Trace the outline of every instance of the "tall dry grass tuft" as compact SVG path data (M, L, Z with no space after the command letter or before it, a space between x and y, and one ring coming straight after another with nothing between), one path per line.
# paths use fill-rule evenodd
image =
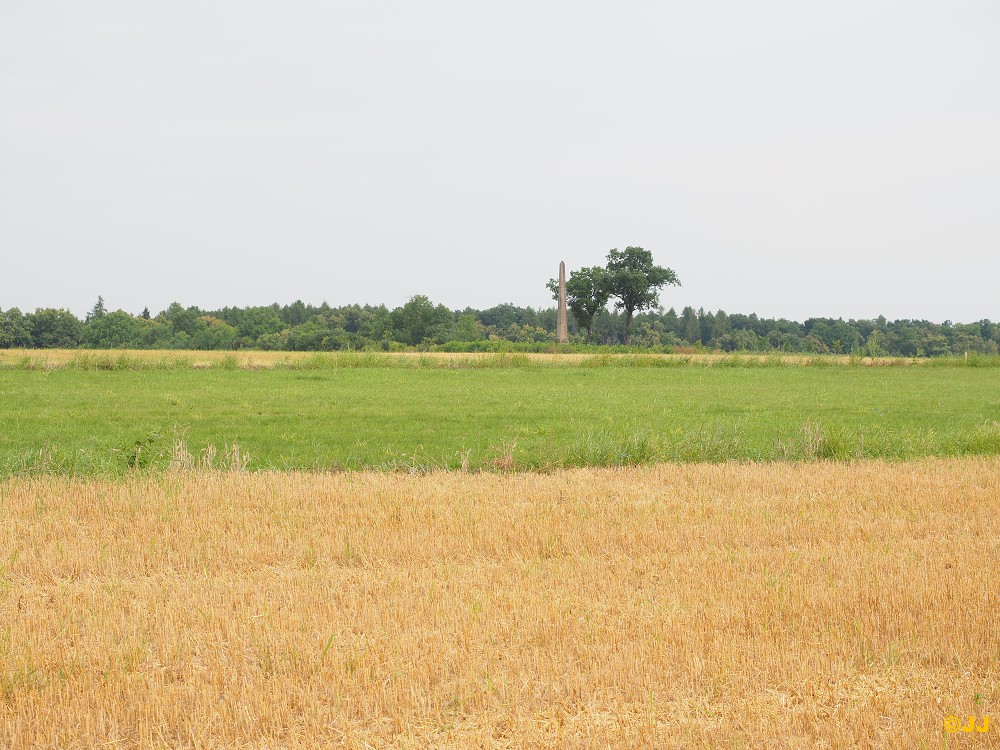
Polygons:
M196 465L195 458L188 448L187 442L185 437L179 435L175 435L171 445L170 459L168 465L168 470L173 472L180 471L190 471L194 469Z
M110 481L24 476L0 485L0 747L544 747L809 748L942 746L942 721L950 715L1000 718L1000 597L995 584L1000 562L1000 458L901 463L683 465L531 474L248 474L188 471ZM983 734L968 746L995 746L996 734Z
M169 460L167 468L168 472L214 471L243 472L247 470L251 459L250 455L243 452L236 440L231 445L225 443L221 455L215 445L209 443L201 450L197 458L190 452L185 436L176 434L172 442Z
M501 472L507 473L515 471L517 465L516 456L516 441L504 440L496 451L496 455L488 461L488 465L494 470Z

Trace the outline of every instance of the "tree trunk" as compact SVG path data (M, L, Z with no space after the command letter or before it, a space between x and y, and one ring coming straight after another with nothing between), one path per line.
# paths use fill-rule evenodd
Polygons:
M627 346L630 344L631 336L631 329L633 317L633 310L629 309L630 310L626 310L625 335L624 345Z
M584 343L589 344L591 340L592 330L592 326L588 326L586 330L587 330L586 341Z

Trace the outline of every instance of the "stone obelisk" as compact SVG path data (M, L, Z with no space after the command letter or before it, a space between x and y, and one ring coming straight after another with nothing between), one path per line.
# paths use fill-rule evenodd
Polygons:
M565 263L561 261L559 269L558 290L558 299L556 335L558 343L568 343L567 301L566 290L566 286Z

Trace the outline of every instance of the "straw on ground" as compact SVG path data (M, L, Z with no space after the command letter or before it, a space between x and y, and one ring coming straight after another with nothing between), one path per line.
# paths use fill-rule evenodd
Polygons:
M896 463L728 464L573 470L547 474L268 474L180 472L115 481L17 477L0 483L0 747L759 747L939 747L948 715L1000 717L1000 597L996 589L1000 458Z

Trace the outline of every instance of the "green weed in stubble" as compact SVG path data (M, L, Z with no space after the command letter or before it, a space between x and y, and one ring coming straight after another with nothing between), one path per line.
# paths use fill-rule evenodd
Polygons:
M335 638L335 633L331 633L321 653L320 662L323 663L334 642Z
M9 672L5 671L0 674L0 696L6 701L11 699L18 693L40 689L42 686L40 670L34 666L30 666Z

